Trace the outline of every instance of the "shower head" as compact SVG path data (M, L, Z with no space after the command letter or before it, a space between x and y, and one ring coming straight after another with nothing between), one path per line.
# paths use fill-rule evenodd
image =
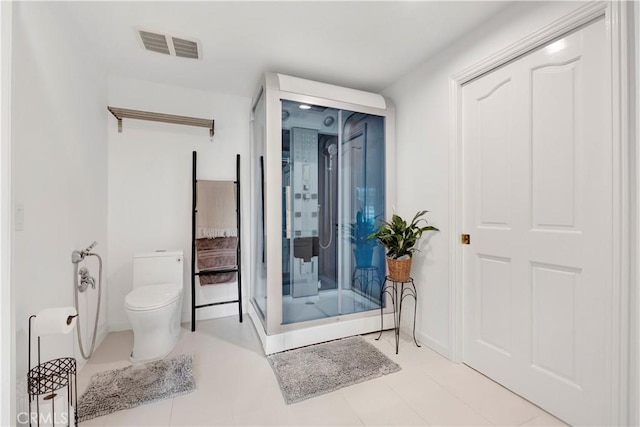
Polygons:
M332 162L333 156L337 154L337 144L335 143L331 143L323 150L323 154L328 157L327 171L331 171L332 169Z
M327 156L332 157L337 154L337 146L335 143L331 143L323 150L324 155L329 155Z

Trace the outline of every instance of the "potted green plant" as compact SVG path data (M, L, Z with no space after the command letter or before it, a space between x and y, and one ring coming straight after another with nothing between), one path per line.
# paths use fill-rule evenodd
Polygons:
M380 220L381 224L375 232L371 233L368 237L370 239L375 239L387 249L386 255L390 279L397 281L406 281L409 279L413 253L417 250L416 245L424 232L429 231L439 231L438 228L428 225L426 219L422 218L428 211L424 210L417 213L409 223L403 219L399 215L393 214L391 221Z
M370 234L376 230L372 219L367 219L360 210L356 215L356 221L348 225L348 238L353 246L353 252L356 263L356 267L368 267L372 266L373 252L375 245L375 241L369 238Z

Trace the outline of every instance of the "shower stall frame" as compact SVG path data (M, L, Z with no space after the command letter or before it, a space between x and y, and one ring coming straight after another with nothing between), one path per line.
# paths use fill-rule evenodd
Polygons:
M251 293L248 313L257 331L266 354L273 353L348 336L379 331L381 326L380 309L287 324L283 324L282 263L282 114L281 101L285 100L381 116L385 119L384 133L385 141L385 215L390 217L395 200L395 111L390 101L381 95L273 73L266 73L252 101L251 180L252 229L251 274ZM255 134L253 127L255 112L259 102L264 102L265 114L263 136ZM262 280L266 289L266 314L255 301L254 286ZM393 311L388 305L383 311L384 324L386 328L393 328ZM263 257L257 256L255 247L261 245L264 239ZM257 272L261 263L266 266L264 278ZM262 144L261 150L255 144Z

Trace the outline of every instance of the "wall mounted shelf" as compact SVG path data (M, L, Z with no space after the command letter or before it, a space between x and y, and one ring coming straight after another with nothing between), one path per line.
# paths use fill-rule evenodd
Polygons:
M176 124L200 127L205 127L209 129L209 136L212 138L214 134L214 120L167 114L127 109L107 106L108 109L118 121L118 132L122 132L122 119L126 118L131 119L152 121Z

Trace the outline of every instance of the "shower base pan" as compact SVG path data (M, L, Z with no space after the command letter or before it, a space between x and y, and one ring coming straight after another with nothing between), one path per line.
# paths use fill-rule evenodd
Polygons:
M248 313L259 336L265 353L267 355L305 346L333 340L351 336L375 332L380 330L380 310L375 311L376 315L372 315L351 319L347 316L334 317L332 322L320 325L307 327L301 325L300 329L285 331L270 335L265 332L261 320L252 303L248 303ZM384 313L383 320L385 329L392 329L394 320L393 313Z

